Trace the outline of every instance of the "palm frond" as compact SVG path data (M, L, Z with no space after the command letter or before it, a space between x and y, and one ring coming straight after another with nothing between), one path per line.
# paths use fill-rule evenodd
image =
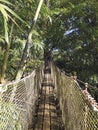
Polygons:
M3 15L4 21L4 26L5 36L5 40L7 43L8 44L9 44L9 40L8 31L7 21L5 17Z
M8 16L17 27L18 27L21 32L25 32L23 30L17 23L9 14Z
M13 4L6 0L0 0L0 3L5 3L10 5L14 5Z
M8 19L8 14L5 9L5 7L4 9L1 3L0 6L0 10L2 14L6 19L7 21Z
M1 6L5 9L11 14L18 19L23 22L26 22L18 16L14 11L7 6L2 4Z

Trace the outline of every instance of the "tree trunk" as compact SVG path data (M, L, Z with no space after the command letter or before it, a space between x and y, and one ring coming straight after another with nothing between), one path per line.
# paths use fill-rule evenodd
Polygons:
M6 48L4 56L4 59L1 72L0 83L3 83L6 69L7 68L7 64L9 52L10 44L6 44Z
M51 51L47 50L49 49L44 49L44 56L45 68L47 67L47 66L51 60Z
M33 24L31 28L31 30L28 36L27 40L23 53L21 60L19 65L17 74L16 75L16 80L20 79L22 77L24 69L25 69L25 65L27 65L23 63L26 63L27 57L27 55L28 47L31 42L32 37L34 28L37 20L38 18L39 13L43 2L45 0L40 0L37 10L35 16L33 20Z
M3 65L2 66L0 80L0 85L4 80L4 78L7 67L8 59L9 53L10 45L12 38L12 34L14 26L14 23L12 23L11 30L10 30L9 43L6 43L6 48L4 56Z

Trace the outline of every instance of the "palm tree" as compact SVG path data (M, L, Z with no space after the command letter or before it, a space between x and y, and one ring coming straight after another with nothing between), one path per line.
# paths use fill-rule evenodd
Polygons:
M24 22L10 7L8 6L13 6L11 3L5 0L0 0L0 9L2 20L3 20L2 23L4 23L2 27L2 30L4 30L4 39L6 44L5 45L7 46L5 47L6 49L5 53L4 56L3 60L4 58L1 72L0 81L0 83L2 83L4 79L5 72L7 67L8 56L10 45L9 35L8 22L9 19L16 24L15 20L11 17L13 16L16 17L18 19L23 22Z
M37 9L32 23L33 23L29 33L27 39L23 53L21 60L19 65L17 74L16 75L16 80L21 78L24 70L25 68L25 64L27 59L27 55L28 47L32 40L32 37L35 25L37 21L39 14L40 10L44 0L40 0L39 4Z

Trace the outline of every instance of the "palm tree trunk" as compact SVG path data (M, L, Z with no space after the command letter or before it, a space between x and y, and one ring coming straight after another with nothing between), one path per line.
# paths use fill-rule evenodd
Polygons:
M22 57L20 63L18 67L18 70L16 76L16 80L20 79L22 77L24 69L25 69L25 65L27 64L25 64L27 59L27 55L28 47L31 41L33 33L34 28L38 18L41 7L44 0L40 0L37 10L35 14L35 16L33 20L33 22L30 33L28 35L27 41L25 45L25 46Z

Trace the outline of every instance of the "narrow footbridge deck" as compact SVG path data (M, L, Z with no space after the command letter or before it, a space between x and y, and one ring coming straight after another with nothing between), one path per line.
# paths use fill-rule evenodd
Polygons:
M63 128L62 125L63 127L60 108L58 108L57 97L55 95L54 91L54 87L53 82L51 76L51 70L50 68L46 68L44 71L44 76L41 89L40 94L38 100L38 102L36 110L36 122L34 124L34 130L63 130Z
M87 97L85 97L77 81L68 76L67 76L63 73L55 66L51 63L50 62L47 66L43 66L40 68L35 70L28 76L18 81L10 83L11 84L6 85L2 85L2 92L0 98L0 130L98 130L98 111L94 111L93 107L92 106Z

